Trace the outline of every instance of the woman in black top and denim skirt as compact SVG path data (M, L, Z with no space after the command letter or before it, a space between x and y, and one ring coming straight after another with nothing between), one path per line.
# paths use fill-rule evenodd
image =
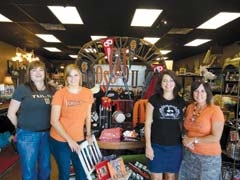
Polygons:
M178 95L180 88L176 74L172 71L166 70L161 72L159 78L156 88L156 93L149 98L147 105L145 127L145 133L146 149L145 153L148 160L148 167L151 172L151 180L159 180L163 179L163 173L166 180L175 180L179 169L182 158L181 130L181 123L183 119L183 114L185 106L185 102L182 97Z

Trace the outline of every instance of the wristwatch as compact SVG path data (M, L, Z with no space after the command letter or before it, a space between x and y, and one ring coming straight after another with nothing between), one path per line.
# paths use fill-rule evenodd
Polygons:
M195 144L199 143L199 139L196 137L194 137L194 144Z

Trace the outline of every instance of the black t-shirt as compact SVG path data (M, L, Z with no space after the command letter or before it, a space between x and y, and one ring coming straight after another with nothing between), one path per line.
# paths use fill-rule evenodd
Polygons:
M20 108L18 114L18 125L17 123L18 128L20 128L32 131L40 131L50 129L50 121L51 101L53 92L51 92L47 90L36 92L32 92L28 86L22 84L15 90L13 95L12 98L13 99L21 102Z
M149 98L149 103L151 103L154 108L153 113L153 122L151 128L151 142L157 144L170 146L177 145L181 144L181 130L180 126L181 122L183 119L183 110L185 106L186 105L184 99L179 96L178 96L172 100L167 100L161 97L157 94L154 95Z

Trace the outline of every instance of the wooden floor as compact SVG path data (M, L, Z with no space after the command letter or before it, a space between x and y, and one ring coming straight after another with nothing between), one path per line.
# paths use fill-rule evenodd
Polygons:
M21 180L21 173L20 164L20 160L17 160L19 161L7 170L6 171L6 172L0 175L0 180ZM51 180L57 180L58 178L58 172L56 163L53 157L51 157L51 163L52 167L51 176Z

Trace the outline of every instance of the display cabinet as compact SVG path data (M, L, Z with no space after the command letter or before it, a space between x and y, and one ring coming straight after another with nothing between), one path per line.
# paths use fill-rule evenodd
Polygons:
M238 115L239 107L238 109L239 103L239 89L240 85L239 74L239 70L236 68L227 68L223 70L223 75L222 79L223 79L222 87L222 91L221 96L222 96L221 101L221 106L224 111L229 112L229 117L225 120L232 119L238 119Z
M211 80L209 80L210 85L213 93L214 95L217 94L222 94L222 90L223 78L224 75L222 71L222 67L214 67L212 68L208 68L208 71L214 74L216 78Z
M51 74L51 79L53 80L53 84L54 83L57 85L62 85L63 86L65 84L64 79L64 74L62 73L57 73L55 74Z
M221 106L226 117L225 125L221 141L222 148L223 150L223 154L229 158L230 158L230 162L232 166L231 169L232 178L236 175L239 170L238 169L240 168L238 165L240 161L240 138L239 133L240 129L239 110L240 81L239 73L240 68L238 65L238 68L234 66L229 66L222 70L222 79Z
M182 92L181 90L182 96L183 96L185 101L188 101L186 102L190 101L190 89L192 88L190 88L193 81L197 80L201 80L202 78L202 76L192 73L186 74L187 73L183 74L179 74L178 76L180 79L180 81L182 85Z

